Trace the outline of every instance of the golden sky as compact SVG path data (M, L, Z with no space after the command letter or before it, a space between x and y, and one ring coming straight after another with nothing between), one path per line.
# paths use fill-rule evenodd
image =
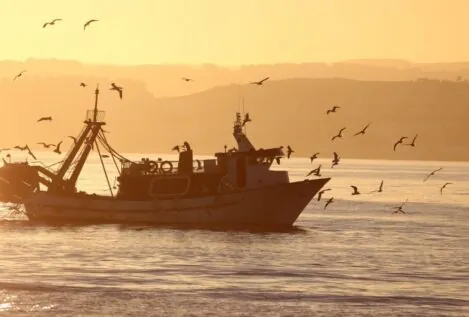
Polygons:
M31 57L40 58L72 59L90 63L137 64L187 63L191 64L212 63L223 65L293 62L333 62L358 58L391 58L404 59L416 62L445 62L469 60L469 42L466 35L469 28L469 0L215 0L81 0L77 1L59 0L0 0L0 34L1 42L0 59L24 60ZM52 27L42 28L43 23L56 17L65 19ZM84 32L82 26L85 21L92 18L100 20Z

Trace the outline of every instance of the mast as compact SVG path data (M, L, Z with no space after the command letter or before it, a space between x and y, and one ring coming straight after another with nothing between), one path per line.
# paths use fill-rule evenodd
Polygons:
M252 144L244 133L243 131L243 127L241 117L241 115L238 111L236 114L236 120L234 124L233 135L238 144L238 151L242 151L243 152L248 151L255 150L254 146Z
M61 190L74 191L76 182L81 172L91 150L96 138L105 122L100 121L99 115L104 116L104 112L98 110L99 84L95 91L95 96L94 109L88 111L85 122L85 128L78 138L76 143L64 161L57 174L57 177L53 180L52 185L48 190ZM64 179L65 174L73 168L69 179ZM78 159L74 167L72 165L78 155Z

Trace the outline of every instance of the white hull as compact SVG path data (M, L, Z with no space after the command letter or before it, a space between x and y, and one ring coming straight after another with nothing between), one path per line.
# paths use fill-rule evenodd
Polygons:
M53 224L86 224L109 223L136 224L190 226L255 227L291 227L303 210L321 188L328 182L329 178L283 184L224 194L196 198L164 199L149 201L136 201L124 200L108 197L88 195L61 196L50 194L46 192L37 192L25 203L26 213L29 220Z

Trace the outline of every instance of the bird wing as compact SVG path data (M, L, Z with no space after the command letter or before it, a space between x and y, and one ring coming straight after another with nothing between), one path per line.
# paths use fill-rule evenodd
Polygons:
M394 152L397 146L400 142L401 141L399 141L395 143L393 148Z
M384 181L382 179L379 189L382 190Z
M320 201L323 193L323 191L321 191L318 193L318 197L317 201Z
M351 187L355 190L353 191L357 191L357 187L353 185L350 185L350 187Z
M47 22L43 24L43 28L44 28L50 23L48 22Z
M339 134L343 132L346 128L345 127L339 130Z

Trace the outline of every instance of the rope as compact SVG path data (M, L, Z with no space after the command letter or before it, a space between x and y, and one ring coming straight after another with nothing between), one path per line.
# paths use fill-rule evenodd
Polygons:
M101 162L102 166L106 179L106 180L108 184L109 190L110 192L112 197L114 196L112 190L112 189L107 172L105 166L103 159L101 155L101 154L98 142L95 142L95 145Z

